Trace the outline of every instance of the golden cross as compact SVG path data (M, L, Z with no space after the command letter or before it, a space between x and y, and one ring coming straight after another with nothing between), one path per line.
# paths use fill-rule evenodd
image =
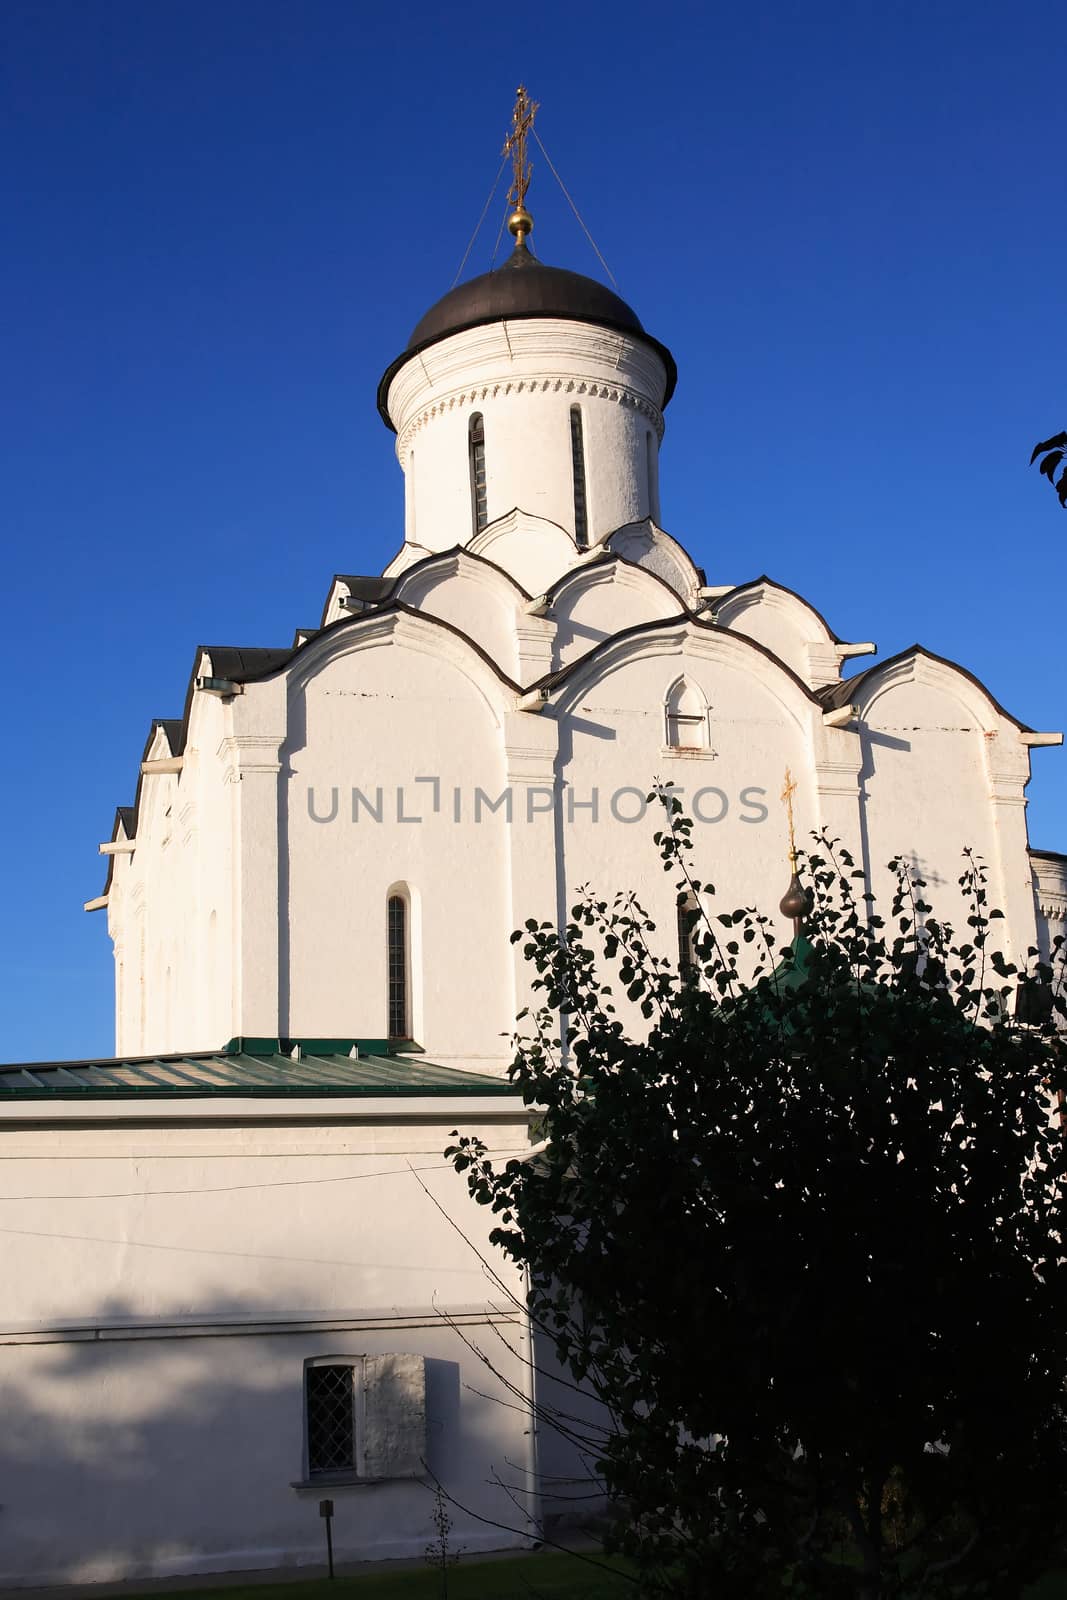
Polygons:
M793 797L797 790L797 784L791 775L788 766L785 773L785 785L780 797L787 809L790 857L791 862L795 867L797 855L795 840L795 831Z
M502 154L512 156L513 179L508 202L516 211L525 211L525 200L531 177L532 168L527 158L527 142L539 105L528 97L525 86L520 84L517 92L511 127Z

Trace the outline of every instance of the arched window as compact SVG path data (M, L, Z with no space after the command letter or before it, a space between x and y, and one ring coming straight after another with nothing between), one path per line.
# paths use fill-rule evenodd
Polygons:
M468 442L471 486L473 531L476 535L487 526L487 492L484 423L482 414L476 413L471 416L468 429Z
M710 744L709 717L707 704L700 689L683 676L676 680L668 692L665 705L667 746L680 749L708 749Z
M650 428L646 433L646 467L648 514L652 520L658 522L660 514L658 487L658 466L657 443L653 432Z
M405 499L406 517L405 539L409 542L414 542L416 529L415 472L415 451L413 447L409 452L405 476L406 495Z
M575 540L578 548L584 550L588 548L588 521L583 428L581 409L577 405L570 407L570 422L575 528Z
M388 993L388 1037L396 1039L410 1038L408 902L402 894L392 893L387 900L387 971Z
M696 959L695 938L696 926L699 909L696 901L692 894L686 894L679 898L676 917L679 977L683 983L691 982L696 973Z

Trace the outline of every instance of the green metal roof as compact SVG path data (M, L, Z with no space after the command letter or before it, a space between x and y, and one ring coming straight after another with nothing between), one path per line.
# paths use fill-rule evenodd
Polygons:
M430 1062L420 1055L390 1054L388 1041L237 1039L218 1052L76 1061L0 1064L0 1104L8 1098L37 1099L244 1097L357 1098L361 1097L514 1096L516 1090L504 1079L485 1077Z

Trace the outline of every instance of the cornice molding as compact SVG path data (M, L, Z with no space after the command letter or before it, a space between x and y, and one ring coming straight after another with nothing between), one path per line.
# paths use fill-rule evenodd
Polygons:
M548 393L570 395L607 400L636 411L652 423L660 443L664 434L664 421L661 411L635 389L624 384L606 382L590 375L570 376L543 375L509 379L488 380L474 385L466 385L436 398L407 420L398 434L396 448L401 464L406 466L408 453L417 434L439 416L492 400L537 396Z

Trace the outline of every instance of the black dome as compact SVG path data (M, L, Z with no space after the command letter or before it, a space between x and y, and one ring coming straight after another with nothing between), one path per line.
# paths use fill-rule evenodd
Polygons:
M646 333L636 313L612 290L592 278L564 269L545 265L536 258L525 243L519 243L501 267L460 284L437 301L418 322L402 355L389 366L378 388L378 406L384 420L392 427L386 406L388 388L400 367L413 355L448 336L487 323L536 317L553 317L590 323L637 336L658 353L668 370L664 407L676 387L677 367L668 349Z

